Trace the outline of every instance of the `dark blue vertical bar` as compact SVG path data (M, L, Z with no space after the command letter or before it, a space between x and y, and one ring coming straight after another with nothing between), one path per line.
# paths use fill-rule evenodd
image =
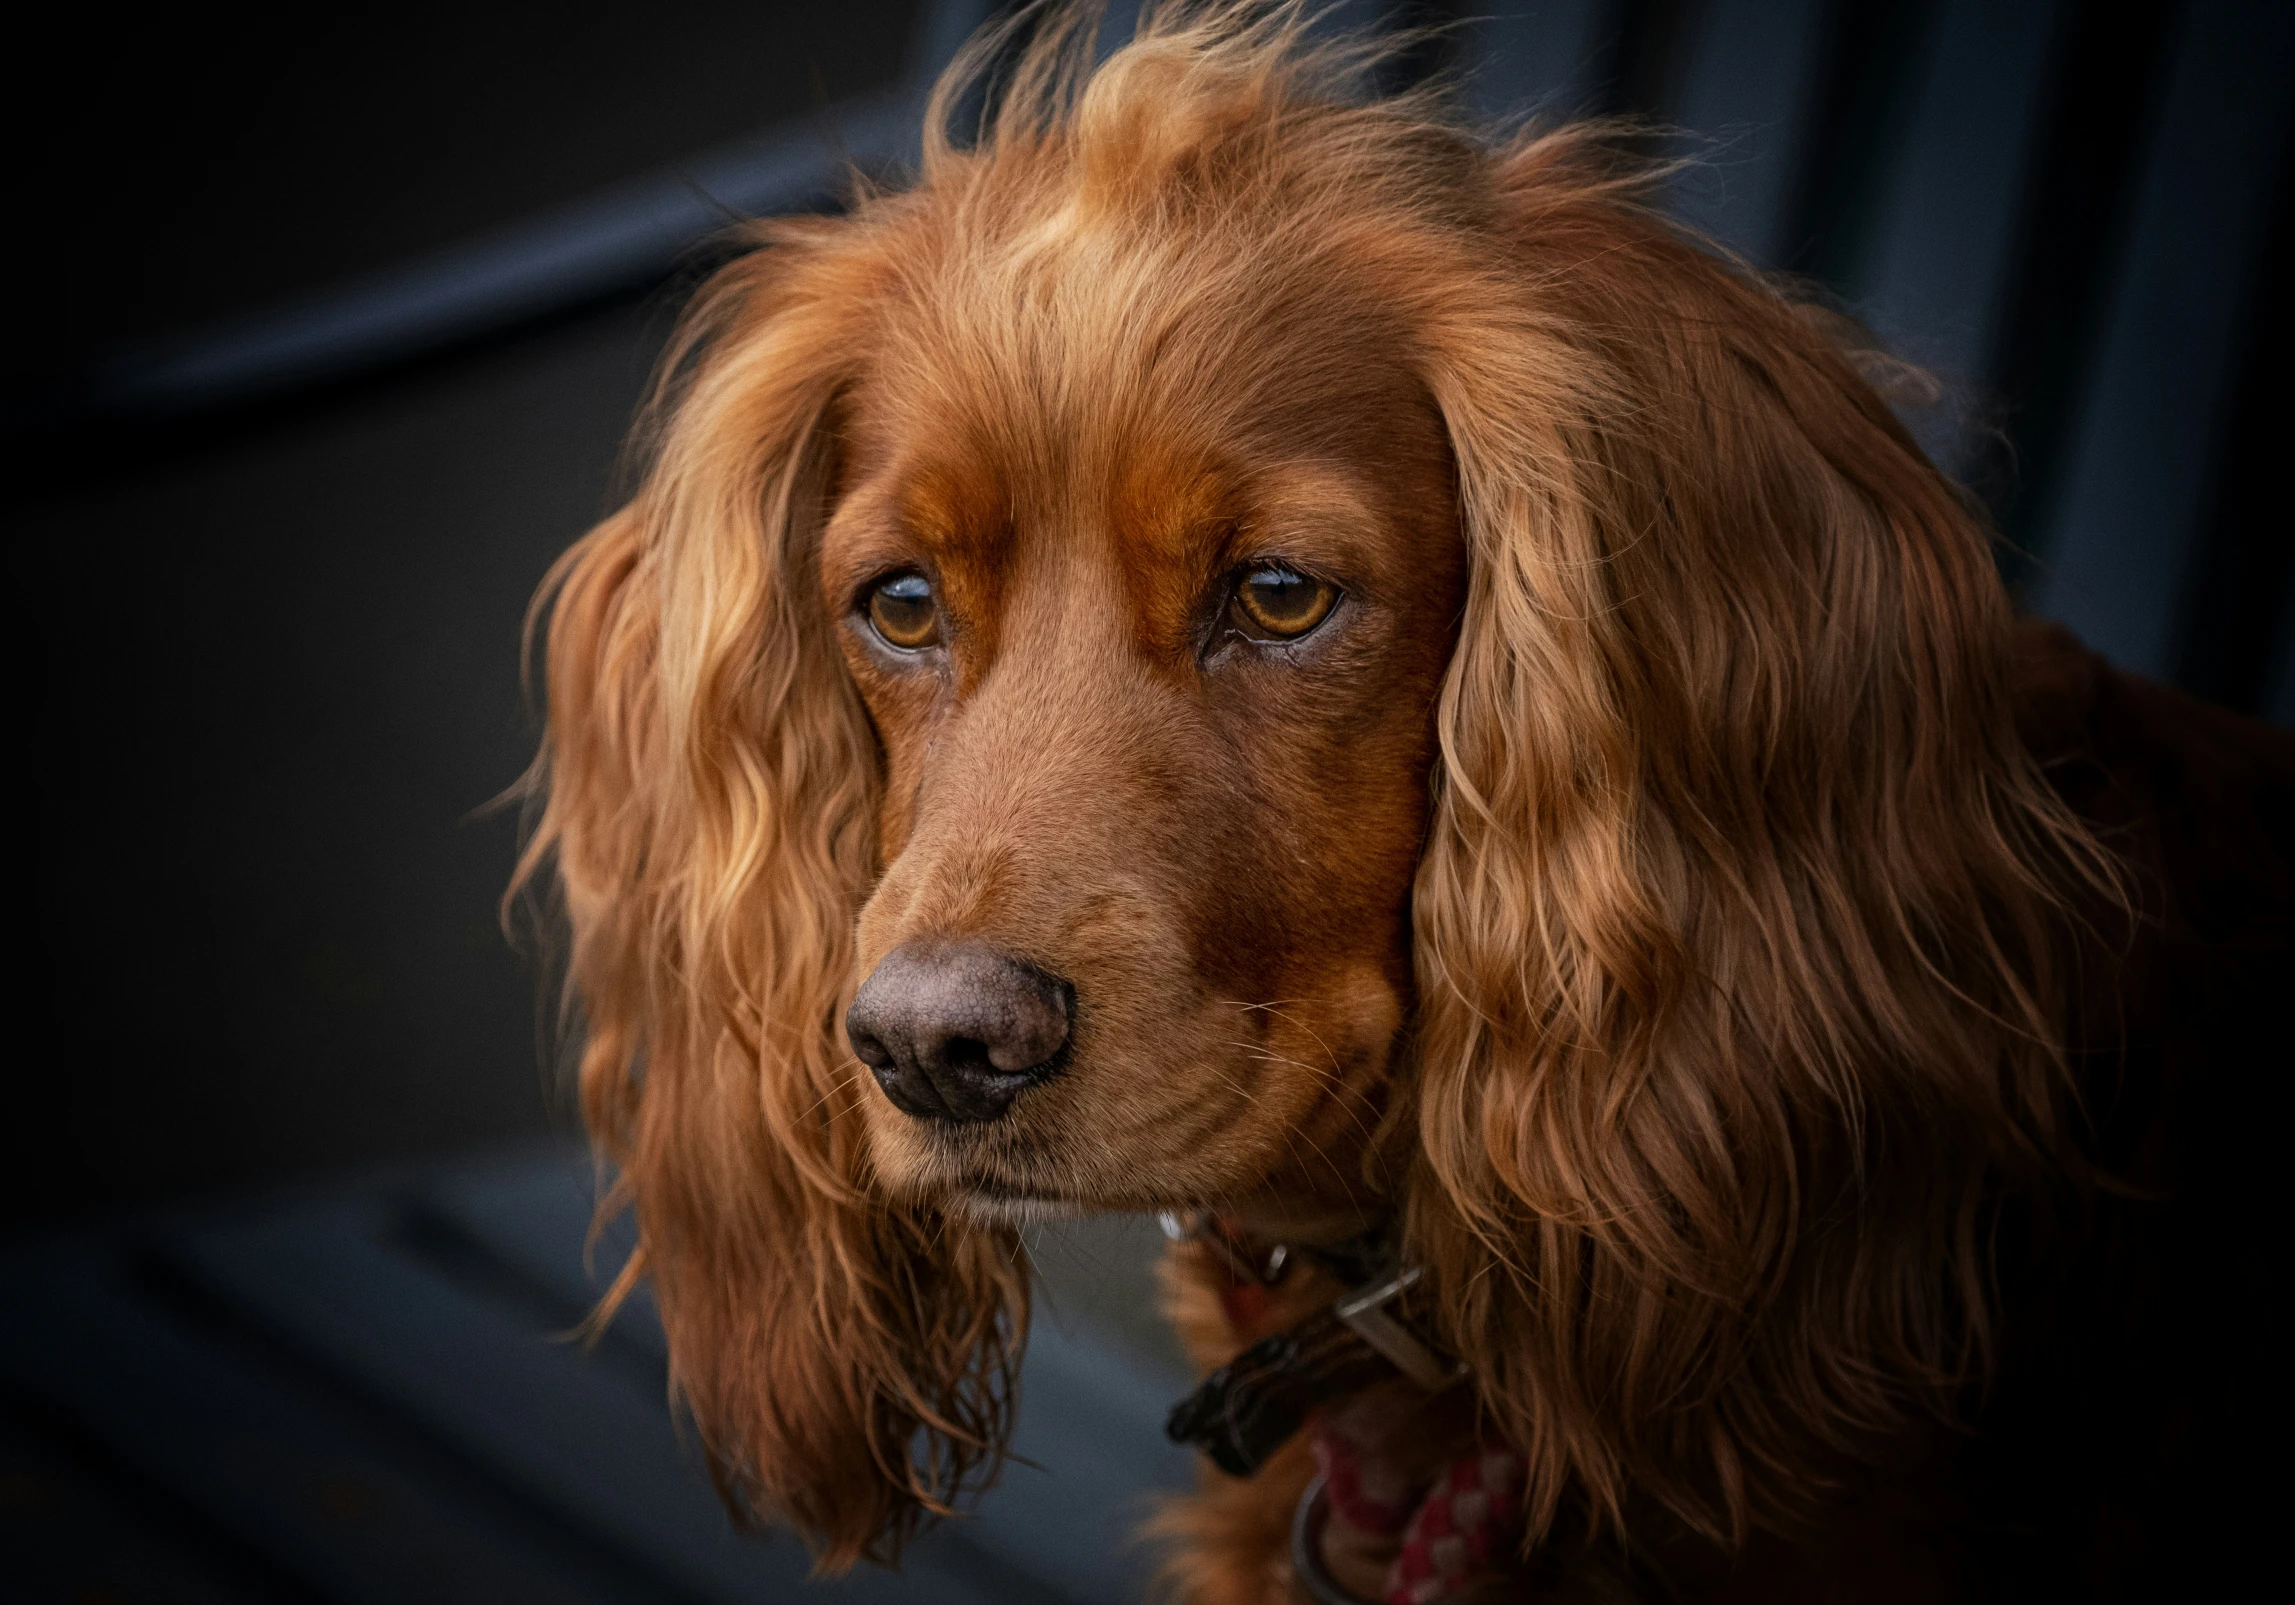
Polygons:
M2016 253L2018 227L2041 136L2059 0L2007 5L1998 0L1942 0L1924 43L1897 147L1880 174L1879 222L1869 254L1846 291L1874 331L1895 350L1960 388L1982 381L1991 362ZM1943 466L1956 473L1967 468L1965 421L1953 410L1928 444Z
M1462 32L1462 68L1469 109L1486 118L1508 118L1532 111L1558 117L1592 109L1601 90L1607 32L1616 27L1616 6L1609 0L1516 0L1470 22Z
M2295 96L2295 9L2281 0L2191 0L2177 33L2167 92L2141 175L2133 227L2116 275L2097 359L2074 418L2067 477L2045 549L2050 568L2035 588L2035 608L2068 624L2123 668L2163 677L2171 671L2191 564L2216 479L2229 399L2239 371L2239 343L2268 226L2276 161Z
M1777 265L1790 243L1783 239L1828 37L1827 0L1708 0L1690 20L1676 121L1709 144L1692 153L1704 158L1676 187L1676 211L1758 265Z

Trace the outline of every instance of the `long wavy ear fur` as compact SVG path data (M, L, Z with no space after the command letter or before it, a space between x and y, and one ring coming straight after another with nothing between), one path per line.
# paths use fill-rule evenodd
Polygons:
M556 869L571 929L569 997L584 1029L580 1088L589 1129L620 1174L611 1204L635 1204L643 1272L651 1277L671 1343L672 1375L735 1513L796 1527L828 1569L895 1556L903 1540L1001 1455L1012 1376L1027 1317L1025 1273L1005 1236L891 1201L869 1185L854 1066L837 1029L849 984L853 917L873 868L876 744L821 618L813 554L832 465L825 417L853 351L856 287L832 246L844 225L812 222L761 230L763 249L720 274L685 319L655 408L653 460L635 499L562 558L535 606L547 619L548 728L535 782L548 798L519 879Z
M1726 1540L1779 1521L1859 1445L1949 1396L1984 1360L1989 1200L2058 1144L2064 1099L2058 942L2068 895L2109 886L2110 869L2015 740L2008 697L2009 610L1981 531L1812 313L1646 211L1597 127L1523 140L1492 163L1501 258L1436 305L1429 380L1453 434L1473 571L1463 635L1439 706L1442 769L1414 910L1422 997L1421 1164L1411 1228L1487 1404L1531 1460L1532 1537L1575 1501L1598 1523L1652 1498L1692 1528Z

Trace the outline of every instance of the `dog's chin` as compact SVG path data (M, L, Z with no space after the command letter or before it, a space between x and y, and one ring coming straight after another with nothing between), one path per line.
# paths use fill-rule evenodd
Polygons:
M1094 1211L1094 1201L1077 1196L1062 1187L1013 1174L1005 1167L976 1162L929 1165L911 1171L899 1184L908 1195L932 1202L948 1214L991 1225L1024 1226L1074 1218Z
M1090 1206L1077 1200L1020 1189L993 1182L968 1182L948 1189L941 1195L948 1212L972 1219L979 1224L1025 1227L1073 1219L1090 1212Z
M1091 1203L1057 1184L1029 1177L1026 1166L966 1138L966 1134L935 1134L889 1121L874 1133L876 1168L882 1183L892 1192L983 1223L1018 1225L1071 1217L1091 1211Z
M954 1216L986 1225L1030 1226L1112 1212L1131 1213L1172 1206L1141 1196L1107 1197L1088 1187L1079 1188L1074 1177L1033 1174L1025 1162L1000 1161L977 1154L920 1151L912 1147L901 1154L898 1166L881 1164L879 1174L894 1191Z
M995 1224L1025 1224L1103 1214L1137 1214L1202 1207L1211 1201L1255 1196L1265 1191L1287 1155L1237 1143L1219 1152L1180 1154L1130 1131L1105 1141L1076 1129L1084 1123L1020 1119L946 1126L897 1113L889 1104L870 1112L868 1137L877 1184L889 1193L960 1218Z

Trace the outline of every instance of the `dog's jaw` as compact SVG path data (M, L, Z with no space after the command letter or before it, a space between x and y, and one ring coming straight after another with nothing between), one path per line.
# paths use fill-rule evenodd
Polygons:
M983 1225L1027 1229L1081 1218L1095 1212L1073 1200L973 1184L957 1188L946 1195L945 1207Z

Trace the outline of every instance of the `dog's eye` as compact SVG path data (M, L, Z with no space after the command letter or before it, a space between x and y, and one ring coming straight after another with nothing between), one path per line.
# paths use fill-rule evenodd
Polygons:
M1232 611L1237 629L1251 638L1277 641L1295 639L1311 631L1327 617L1340 596L1336 587L1279 563L1264 563L1245 570L1237 584Z
M868 596L867 609L871 625L886 643L901 650L918 651L937 644L941 635L939 612L931 583L921 574L906 571L877 583Z

